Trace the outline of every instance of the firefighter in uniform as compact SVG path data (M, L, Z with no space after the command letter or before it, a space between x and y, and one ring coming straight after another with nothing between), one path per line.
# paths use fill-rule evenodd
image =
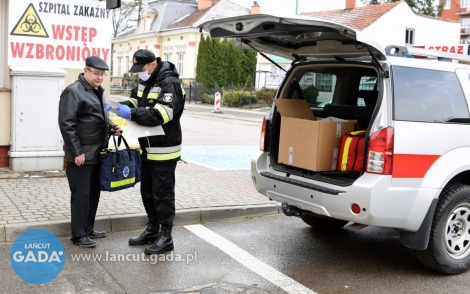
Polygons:
M175 215L175 171L177 163L181 156L182 136L180 121L185 102L178 72L173 64L158 58L149 50L142 49L135 52L133 58L133 64L129 72L139 74L139 86L133 89L129 99L121 102L118 109L120 116L135 122L143 126L151 127L162 126L165 135L142 137L138 139L142 151L141 192L142 199L148 218L147 226L140 236L129 239L129 245L153 244L145 249L144 254L159 254L173 249L172 228Z

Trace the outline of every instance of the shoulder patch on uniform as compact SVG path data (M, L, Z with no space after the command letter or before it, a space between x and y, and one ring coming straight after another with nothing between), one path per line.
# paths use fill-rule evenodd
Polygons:
M164 102L171 102L173 98L173 94L171 93L165 93L163 99Z

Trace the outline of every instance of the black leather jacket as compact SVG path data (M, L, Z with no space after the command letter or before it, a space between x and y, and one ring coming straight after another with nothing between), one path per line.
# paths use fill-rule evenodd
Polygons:
M59 104L59 116L58 121L60 130L64 141L66 162L74 162L77 155L85 154L85 164L94 164L98 163L100 150L104 147L108 145L108 135L111 128L116 125L109 120L108 113L105 111L106 101L103 87L100 86L96 89L89 85L81 72L77 81L67 87L61 94Z

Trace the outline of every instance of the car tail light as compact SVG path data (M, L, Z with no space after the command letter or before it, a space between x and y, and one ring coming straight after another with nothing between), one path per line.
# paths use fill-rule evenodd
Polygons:
M367 167L367 172L374 173L385 174L390 175L392 170L393 150L393 128L386 128L378 131L374 133L370 136L368 152Z
M260 149L261 151L265 151L265 143L266 131L267 121L265 116L264 115L263 119L261 131L260 140Z

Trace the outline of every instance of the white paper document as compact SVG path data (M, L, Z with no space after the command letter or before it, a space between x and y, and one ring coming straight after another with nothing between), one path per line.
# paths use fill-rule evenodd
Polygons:
M135 138L151 136L158 135L163 135L165 134L162 127L160 126L152 127L142 126L138 124L137 123L127 119L126 121L127 129L125 133L126 138ZM120 106L120 103L112 101L109 102L113 108L109 111L119 115L119 110L115 110Z
M109 105L110 103L112 107L109 111L118 115L119 117L119 111L117 109L121 104L119 102L109 101Z
M346 120L330 116L329 117L321 119L320 121L329 121L342 122L346 122L349 120Z
M159 135L163 135L165 134L162 127L160 126L152 127L142 126L132 121L128 120L126 120L127 122L128 136L131 138L145 137L150 136Z

